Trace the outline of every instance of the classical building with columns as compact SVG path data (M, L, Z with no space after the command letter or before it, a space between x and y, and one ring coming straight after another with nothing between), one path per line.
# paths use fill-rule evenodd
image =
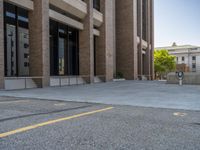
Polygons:
M63 86L68 85L112 81L116 74L122 74L124 78L131 80L142 79L153 80L153 60L154 38L154 15L153 0L0 0L0 89L15 89L54 86Z

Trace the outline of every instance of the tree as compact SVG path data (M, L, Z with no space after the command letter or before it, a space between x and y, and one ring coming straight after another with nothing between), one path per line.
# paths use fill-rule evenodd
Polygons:
M155 50L154 53L154 65L156 78L159 78L157 77L161 78L168 73L175 70L176 66L176 63L175 58L177 57L169 55L168 51L166 50Z

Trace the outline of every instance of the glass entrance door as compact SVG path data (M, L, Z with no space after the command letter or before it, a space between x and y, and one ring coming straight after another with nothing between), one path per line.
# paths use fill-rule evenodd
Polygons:
M18 30L18 41L19 45L18 52L18 72L19 76L29 76L29 36L28 29L22 28L20 27Z
M9 76L16 76L17 71L16 60L16 27L13 25L7 24L6 27L6 39L7 37L6 42L7 40L6 47L6 75Z
M5 42L4 47L5 45L5 75L6 77L21 76L28 76L29 74L29 39L28 18L28 11L24 9L9 3L5 2L4 3L4 19L5 33L4 31Z

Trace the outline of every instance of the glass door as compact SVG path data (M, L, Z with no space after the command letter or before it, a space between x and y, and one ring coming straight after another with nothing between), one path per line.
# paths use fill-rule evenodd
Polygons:
M17 71L16 60L16 27L13 25L7 24L6 27L6 39L7 37L6 42L7 40L6 47L6 75L9 76L16 76Z
M19 42L18 40L19 45L18 54L18 70L19 76L29 76L29 36L28 29L22 28L20 27L18 30L18 38Z

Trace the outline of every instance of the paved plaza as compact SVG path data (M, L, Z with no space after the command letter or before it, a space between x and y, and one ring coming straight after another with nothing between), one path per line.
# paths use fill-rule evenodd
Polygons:
M200 86L191 85L177 86L179 85L167 84L162 81L124 81L120 82L115 82L95 84L74 86L58 87L53 87L41 89L18 90L14 91L0 91L0 96L11 96L25 98L33 98L53 100L58 100L78 102L85 102L106 104L121 105L140 106L144 107L163 108L183 109L190 110L200 110Z

